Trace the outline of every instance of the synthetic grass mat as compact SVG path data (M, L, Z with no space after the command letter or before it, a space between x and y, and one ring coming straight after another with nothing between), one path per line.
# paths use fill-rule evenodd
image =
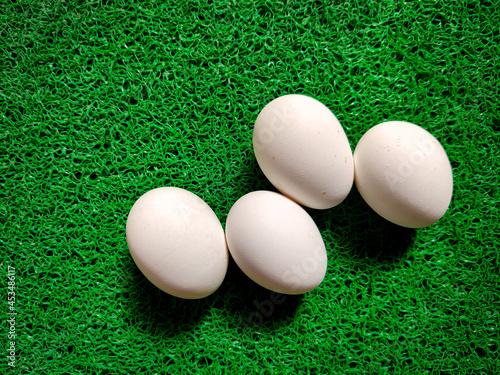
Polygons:
M43 1L11 0L0 3L0 231L2 327L1 372L21 374L163 374L167 373L358 374L494 374L500 367L499 193L500 125L500 18L498 1L157 1ZM327 211L309 210L327 245L329 264L325 281L311 293L277 299L248 279L232 262L222 287L212 296L195 302L177 299L159 291L141 275L130 256L125 239L126 216L135 201L148 190L162 186L178 186L203 197L224 224L229 207L246 192L272 188L256 164L251 142L253 125L259 111L272 99L290 93L308 94L326 104L342 123L353 149L364 132L382 121L401 120L421 125L439 139L452 161L455 195L444 218L431 227L411 231L388 223L368 208L354 188L344 203ZM15 367L11 367L7 357L12 340L15 348ZM15 291L15 304L7 300ZM16 311L14 326L9 321Z

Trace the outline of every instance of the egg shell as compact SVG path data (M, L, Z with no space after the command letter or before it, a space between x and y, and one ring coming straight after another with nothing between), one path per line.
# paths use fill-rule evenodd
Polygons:
M290 199L278 193L267 191L255 191L243 196L233 205L228 214L226 224L226 238L229 250L236 263L248 277L263 287L275 292L286 294L301 294L312 290L320 284L325 276L327 265L327 256L325 246L319 230L313 220L303 208Z
M187 299L195 299L205 297L216 291L223 281L227 270L229 257L222 225L214 212L201 198L186 190L174 187L162 187L147 192L136 201L128 216L126 227L127 244L133 259L144 275L157 287L170 295Z
M389 121L375 126L370 129L362 136L354 152L355 178L355 184L361 195L371 208L384 218L398 225L411 228L419 228L426 227L435 223L444 215L448 208L452 197L453 181L451 165L444 149L437 139L426 130L417 125L401 121Z
M326 209L336 206L344 200L352 188L354 175L352 153L346 134L338 120L326 106L317 100L307 96L293 94L279 97L265 106L259 114L256 120L253 135L253 146L257 161L262 171L272 184L281 192L304 206L317 209Z

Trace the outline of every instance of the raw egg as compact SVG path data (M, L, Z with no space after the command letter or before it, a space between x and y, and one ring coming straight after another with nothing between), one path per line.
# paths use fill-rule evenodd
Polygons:
M128 216L126 227L126 236L129 249L133 259L146 278L163 291L174 296L187 299L195 299L208 296L218 289L224 279L228 265L228 253L223 228L215 213L201 198L186 190L174 187L162 187L147 192L136 201Z
M374 126L365 133L360 140L354 152L355 182L357 188L363 198L372 209L387 220L404 227L415 228L427 227L435 223L444 215L448 208L452 197L453 181L451 165L444 149L438 140L425 129L417 125L401 121L390 121Z
M346 135L340 123L331 111L323 104L317 100L307 96L294 94L282 96L272 101L263 108L256 120L253 135L253 146L257 161L264 174L279 191L302 205L317 209L326 209L336 206L344 200L350 191L353 184L353 165L352 152Z
M301 294L312 290L318 286L324 278L327 266L327 258L326 249L320 232L313 220L303 208L295 202L279 193L267 191L255 191L241 197L232 207L228 214L226 224L226 237L229 250L236 263L248 277L263 287L275 292L286 294Z

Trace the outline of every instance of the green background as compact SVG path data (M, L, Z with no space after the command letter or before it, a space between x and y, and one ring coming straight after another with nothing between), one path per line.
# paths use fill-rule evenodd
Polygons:
M162 374L166 373L359 374L494 374L500 367L499 191L500 127L500 24L499 1L151 1L10 1L0 2L0 242L2 327L0 371L23 374ZM212 207L224 225L229 208L242 194L259 189L273 190L256 163L252 148L252 128L258 113L272 99L291 92L312 96L327 105L342 123L353 149L367 129L388 119L417 123L437 137L449 155L454 175L454 196L447 214L436 225L411 231L389 223L372 212L354 188L343 204L326 211L309 210L327 245L329 264L325 280L316 290L300 296L288 296L260 321L255 304L268 302L270 292L254 284L231 262L225 281L216 293L199 301L180 300L159 291L142 276L129 254L125 237L126 217L134 202L148 190L162 186L178 186L196 193ZM7 366L7 266L15 267L16 368Z

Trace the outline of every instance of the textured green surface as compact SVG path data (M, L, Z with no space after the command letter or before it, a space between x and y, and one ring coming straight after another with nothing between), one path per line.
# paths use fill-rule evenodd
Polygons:
M354 1L204 1L41 1L13 0L0 2L0 244L2 323L0 372L27 374L277 373L383 374L387 373L494 374L500 367L499 191L500 127L500 24L499 1L375 1L367 3ZM323 285L303 296L289 297L260 322L254 300L269 307L269 292L255 285L231 263L226 280L216 294L199 301L183 301L160 292L141 275L128 253L124 231L127 214L135 200L149 189L169 185L187 188L204 199L224 222L230 206L244 193L257 189L272 189L257 166L251 145L252 127L258 113L272 98L289 93L307 94L325 103L340 120L353 147L366 130L384 120L403 120L422 125L442 142L452 163L455 182L454 197L446 217L433 226L415 231L399 228L377 217L354 190L343 204L328 211L310 211L327 243L330 265ZM7 366L7 266L16 267L16 368Z

